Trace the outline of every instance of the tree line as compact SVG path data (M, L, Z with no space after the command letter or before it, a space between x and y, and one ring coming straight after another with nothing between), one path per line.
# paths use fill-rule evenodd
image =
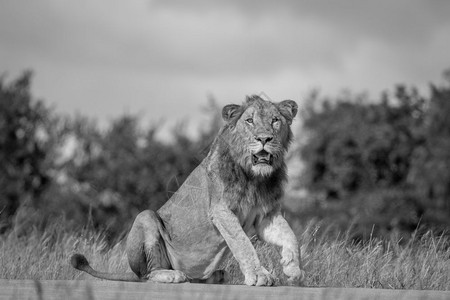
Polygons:
M411 232L419 226L429 227L442 231L449 228L450 219L450 76L445 84L439 86L430 83L428 95L422 95L416 88L397 85L392 92L384 92L379 99L371 100L365 95L353 95L349 93L334 99L323 99L318 109L316 101L310 101L305 111L304 120L304 129L307 137L298 153L306 164L300 184L309 191L316 200L314 210L329 219L333 219L347 226L350 219L363 234L373 230L373 224L381 232L396 230ZM318 99L314 96L310 99Z
M32 229L44 230L50 221L61 220L67 230L88 226L96 230L104 230L112 239L125 232L130 222L139 211L149 208L156 210L174 193L188 175L208 153L209 146L221 125L220 107L211 99L205 109L210 117L209 123L197 138L191 138L182 130L174 130L171 142L162 141L155 137L161 126L154 125L144 128L137 115L125 115L115 118L106 126L99 126L96 120L81 115L66 116L56 112L43 101L35 98L31 93L32 73L27 71L11 82L0 76L0 234L14 230L21 235ZM294 136L302 141L291 153L289 157L300 157L305 165L295 185L306 190L313 205L291 214L304 220L312 217L326 219L344 227L351 223L363 233L375 225L382 232L394 230L412 231L419 225L443 229L449 228L450 215L450 76L443 76L448 80L440 85L431 84L427 95L422 95L417 89L400 86L374 100L364 96L349 93L326 99L313 93L307 100L301 118L302 127L294 128Z

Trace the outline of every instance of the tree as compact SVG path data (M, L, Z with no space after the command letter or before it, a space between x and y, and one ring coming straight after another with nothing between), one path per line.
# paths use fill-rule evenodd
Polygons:
M28 71L22 74L19 78L9 83L5 83L4 77L0 78L0 213L0 232L7 230L11 225L12 219L20 205L26 201L36 202L50 182L48 156L54 152L50 149L54 140L50 129L55 121L52 119L51 112L42 101L33 99L30 92L32 73Z
M425 141L419 147L415 149L410 174L409 172L408 182L415 187L416 192L420 195L421 205L427 208L424 217L426 220L431 219L436 219L445 224L449 224L450 208L450 120L450 77L446 78L450 72L446 71L443 77L447 79L447 85L439 86L431 85L430 90L430 98L426 115L424 121L423 132Z
M308 139L300 153L306 166L302 184L316 197L321 198L326 209L332 208L345 217L339 218L346 223L351 220L368 232L374 223L383 230L414 230L418 223L436 226L448 226L449 211L450 177L448 171L450 167L450 120L450 95L449 88L432 86L430 99L420 95L416 89L397 86L393 94L384 93L379 101L368 101L366 97L348 95L336 101L324 101L321 109L317 109L312 102L306 110L304 125Z

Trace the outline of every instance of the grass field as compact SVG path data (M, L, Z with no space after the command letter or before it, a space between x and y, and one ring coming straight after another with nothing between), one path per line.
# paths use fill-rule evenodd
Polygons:
M382 239L373 238L364 242L356 243L351 241L348 234L342 234L332 239L318 233L320 228L319 224L310 223L298 236L302 246L302 259L307 275L305 285L311 287L355 287L397 289L419 289L450 290L450 239L444 235L438 236L428 231L419 238L412 237L408 242L400 240L393 235ZM100 270L117 272L129 269L122 241L113 247L108 246L103 235L86 230L76 234L66 231L56 224L43 233L32 232L25 236L18 237L13 233L0 237L0 279L91 279L89 275L83 274L71 267L68 261L71 254L77 252L85 254L93 267ZM256 248L263 265L279 278L277 284L282 286L286 283L278 263L280 259L277 249L256 240ZM232 279L231 284L242 284L243 278L235 261L231 256L224 264Z

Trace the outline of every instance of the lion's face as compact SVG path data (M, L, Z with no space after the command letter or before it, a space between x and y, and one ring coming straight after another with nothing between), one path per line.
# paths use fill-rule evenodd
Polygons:
M291 100L286 100L279 103L273 103L269 101L265 101L257 96L249 97L242 106L234 105L229 105L224 108L222 113L229 129L227 140L231 143L230 147L234 158L246 171L254 176L261 176L265 177L270 175L276 170L282 167L284 163L284 156L290 142L292 134L290 128L291 122L297 111L297 106L295 102Z

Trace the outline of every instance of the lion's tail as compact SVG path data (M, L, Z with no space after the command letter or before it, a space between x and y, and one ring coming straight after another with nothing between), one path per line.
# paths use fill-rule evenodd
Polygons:
M83 271L95 277L108 280L119 281L140 282L145 280L140 279L136 274L130 272L128 273L115 273L101 272L97 271L92 268L84 255L80 254L73 254L70 260L71 265L76 269Z

